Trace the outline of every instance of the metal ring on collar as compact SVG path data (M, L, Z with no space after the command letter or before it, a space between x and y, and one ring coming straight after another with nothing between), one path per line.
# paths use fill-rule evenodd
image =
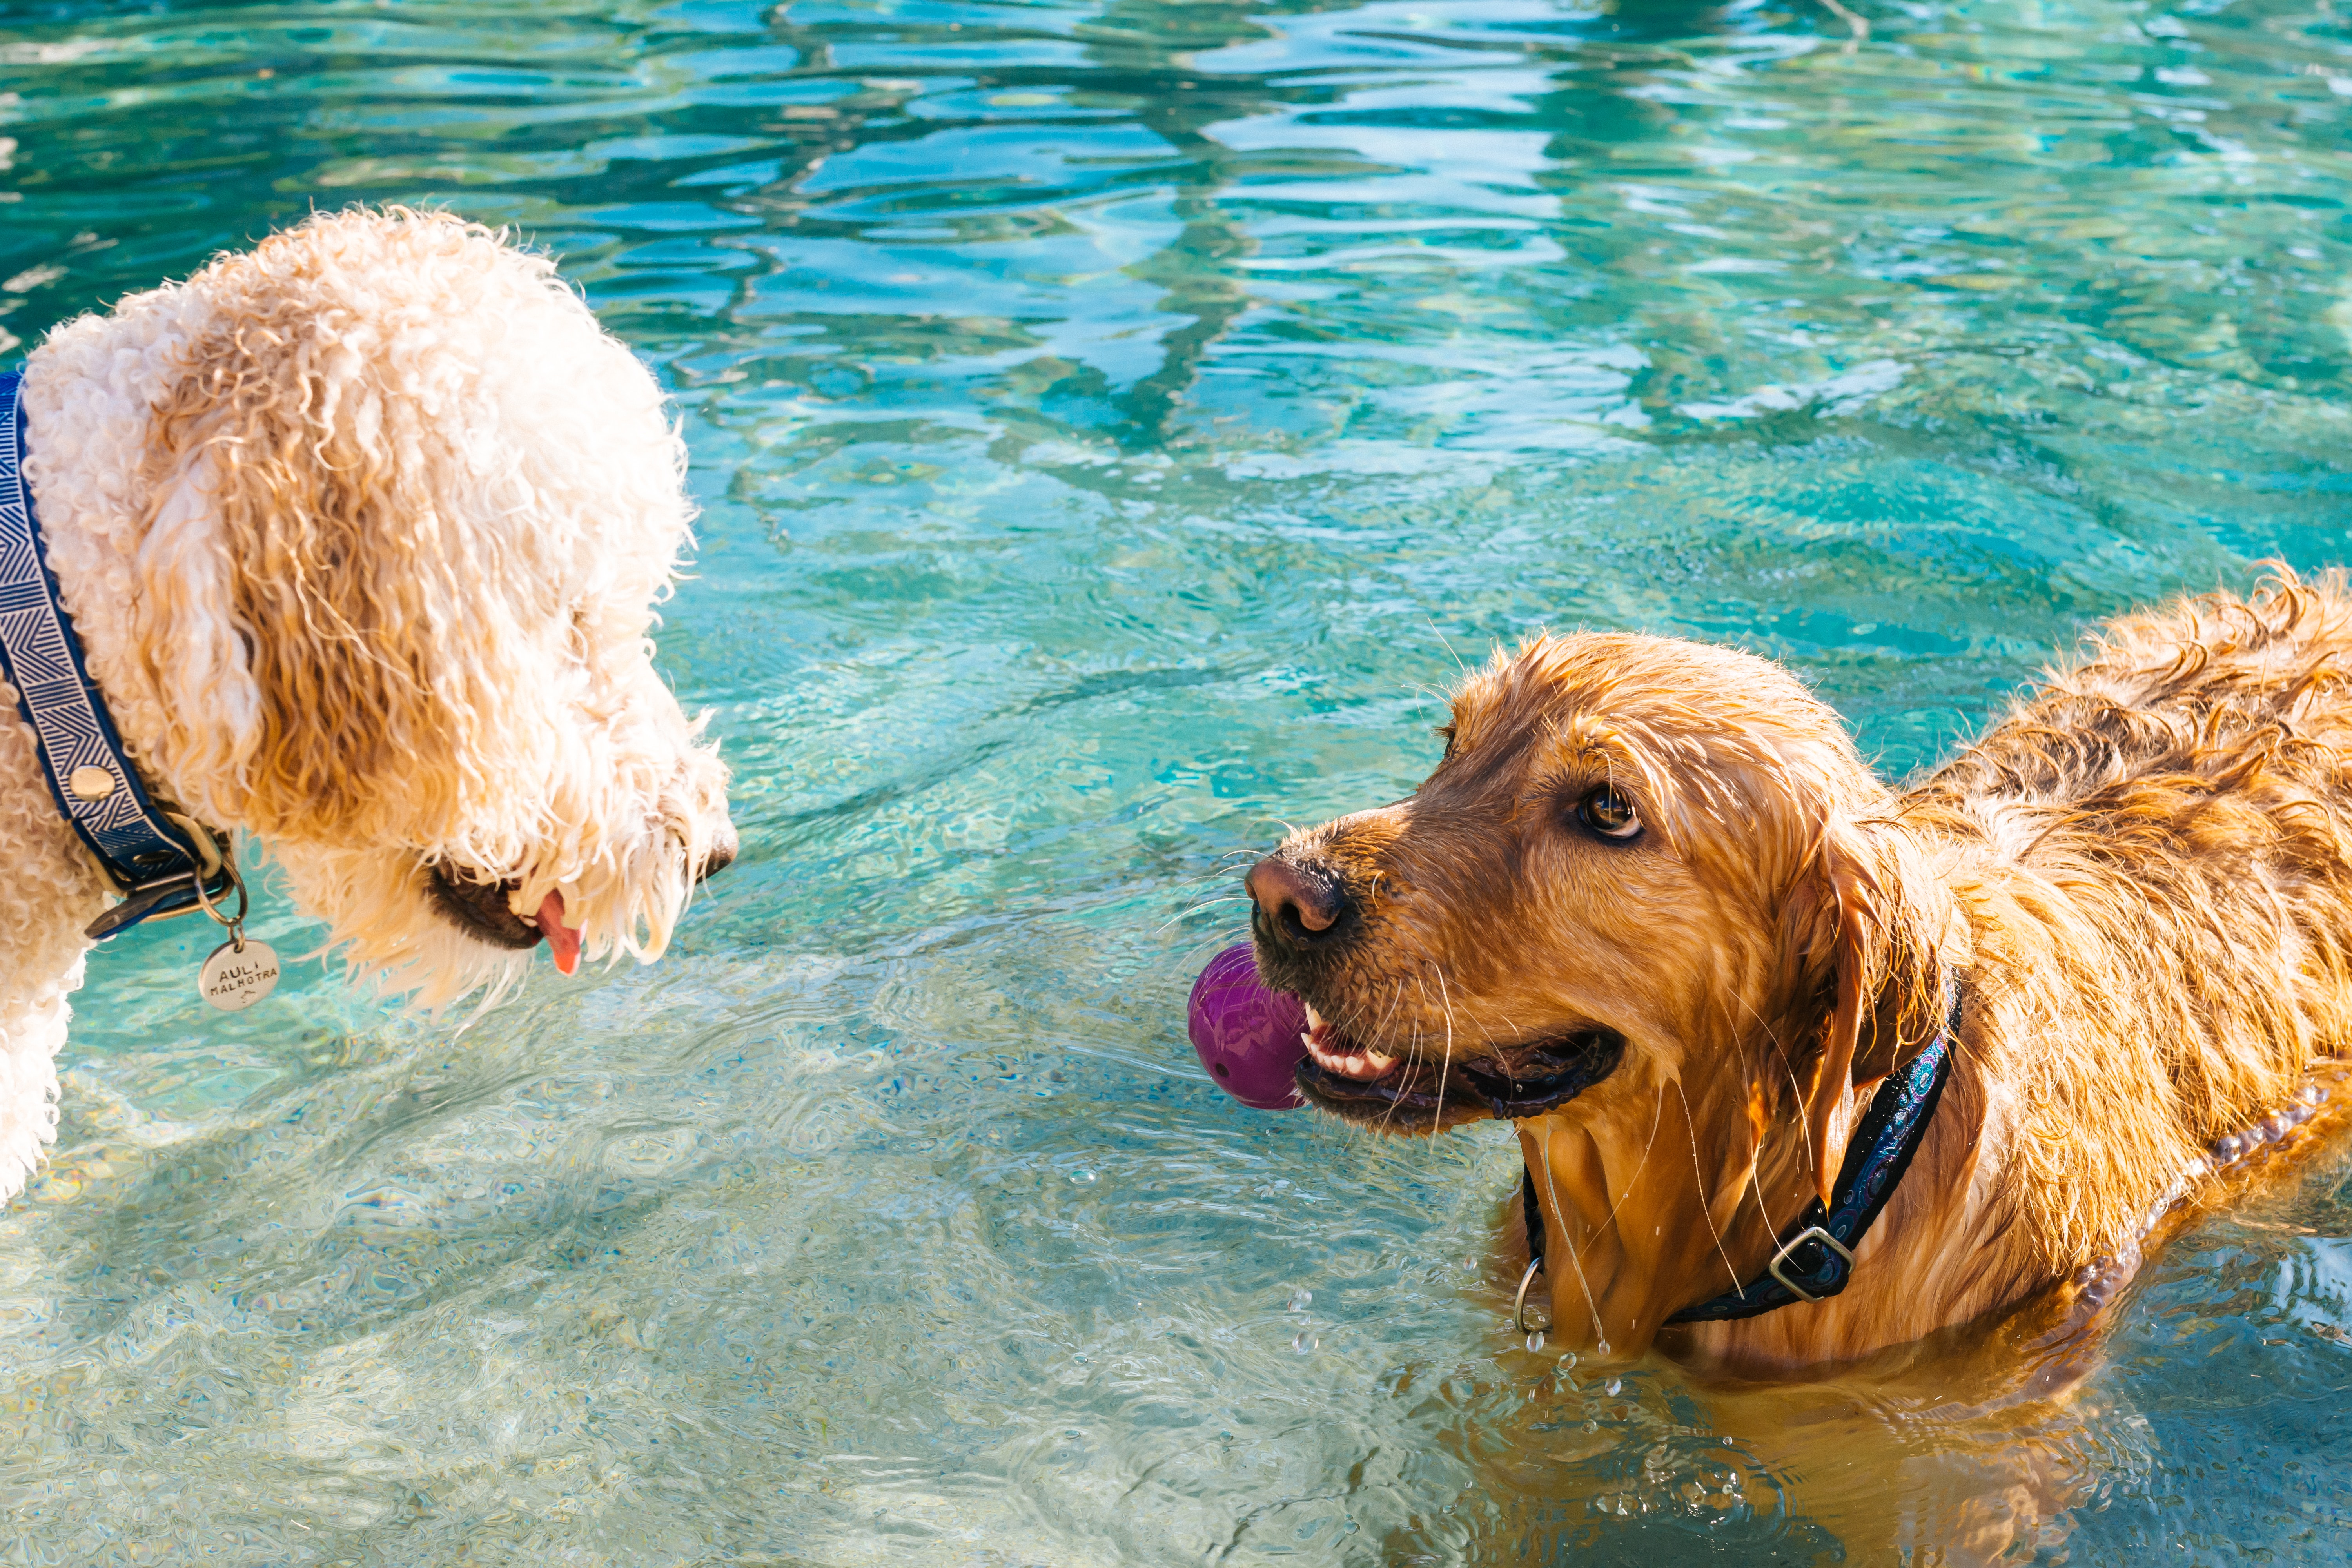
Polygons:
M196 849L201 867L201 876L207 878L216 875L222 868L224 857L220 840L193 818L182 813L163 808L161 814L171 823L179 827Z
M232 859L225 859L222 865L237 894L237 909L235 917L224 917L215 906L205 888L204 876L200 873L194 878L193 885L199 905L205 913L216 923L230 930L239 951L244 947L240 929L248 910L249 903L247 892Z
M1530 1261L1519 1283L1514 1303L1514 1323L1519 1332L1525 1334L1534 1332L1525 1321L1524 1311L1530 1285L1542 1268L1542 1261L1538 1258Z
M1843 1258L1850 1268L1855 1264L1854 1253L1821 1226L1816 1224L1780 1245L1768 1266L1768 1270L1776 1280L1803 1301L1812 1303L1822 1299L1808 1292L1782 1272L1781 1266L1796 1247L1811 1240L1818 1240Z

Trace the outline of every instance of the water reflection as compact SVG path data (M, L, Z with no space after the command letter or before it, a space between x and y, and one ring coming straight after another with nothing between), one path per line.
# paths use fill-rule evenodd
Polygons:
M0 329L20 340L320 203L434 199L535 236L677 389L697 455L705 550L661 635L681 695L713 709L740 776L744 854L659 970L541 985L467 1034L392 1016L309 967L254 1014L216 1020L181 992L190 938L164 928L102 958L78 1024L58 1159L33 1201L0 1217L11 1519L66 1560L207 1551L226 1560L1073 1561L1874 1558L1908 1539L2094 1561L2326 1552L2346 1506L2326 1462L2347 1343L2340 1155L2197 1226L2150 1267L2063 1398L1996 1398L2048 1351L1996 1335L1930 1365L1778 1392L1696 1387L1657 1367L1595 1387L1506 1330L1507 1142L1387 1143L1229 1107L1195 1079L1177 1025L1189 969L1234 931L1225 861L1299 821L1410 788L1454 659L1538 624L1638 626L1731 639L1796 661L1897 771L1962 736L2084 620L2166 591L2344 553L2346 68L2339 20L2313 3L1871 4L1866 47L1815 5L1455 0L1362 4L326 4L121 8L58 0L8 10L0 53Z

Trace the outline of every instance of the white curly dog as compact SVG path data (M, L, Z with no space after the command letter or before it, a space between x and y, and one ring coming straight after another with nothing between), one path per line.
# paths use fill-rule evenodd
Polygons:
M734 856L722 762L653 668L649 629L688 539L683 447L654 378L540 258L446 215L360 210L316 217L193 276L58 327L27 357L22 388L26 477L62 599L122 741L153 794L199 822L257 839L353 969L431 1006L513 984L544 935L566 973L585 954L659 955L698 879ZM0 942L0 1199L22 1190L57 1127L56 1061L106 888L50 791L31 730L0 683L0 859L13 879Z

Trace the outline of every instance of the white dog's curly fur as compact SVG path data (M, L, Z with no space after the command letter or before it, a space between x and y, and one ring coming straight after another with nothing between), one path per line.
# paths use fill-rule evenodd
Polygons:
M540 258L446 215L360 210L314 218L172 285L60 326L29 356L24 378L28 480L66 604L123 740L154 791L207 824L256 836L352 965L432 1006L514 983L544 927L589 954L659 955L699 875L732 857L722 763L653 669L648 629L688 538L683 448L654 378ZM56 1129L55 1065L103 885L44 784L31 731L0 691L0 851L15 878L0 946L0 1197L21 1189Z

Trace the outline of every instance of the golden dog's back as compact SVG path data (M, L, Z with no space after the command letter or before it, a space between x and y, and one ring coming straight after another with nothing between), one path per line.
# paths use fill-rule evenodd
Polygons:
M2352 604L2340 571L2308 584L2283 574L2245 600L2226 594L2183 600L2156 611L2117 618L2100 629L2084 661L2046 672L2040 687L1972 747L1921 782L1906 797L1906 805L1941 806L1980 817L1994 803L2105 814L2137 782L2165 778L2195 795L2227 792L2252 784L2260 773L2284 772L2333 797L2342 790L2343 759L2352 749L2352 699L2347 693L2347 655L2352 655ZM1996 843L2004 836L1985 817Z
M2223 1135L2242 1130L2289 1098L2315 1056L2337 1054L2352 1029L2352 800L2346 772L2352 747L2352 605L2340 573L2306 584L2284 572L2248 598L2212 595L2108 623L2081 663L2054 670L1976 744L1914 785L1897 807L1906 824L1946 843L1978 952L2005 1026L1986 1035L2014 1055L2004 1074L2023 1089L2024 1217L2053 1262L2076 1263L2133 1225L2129 1212Z

